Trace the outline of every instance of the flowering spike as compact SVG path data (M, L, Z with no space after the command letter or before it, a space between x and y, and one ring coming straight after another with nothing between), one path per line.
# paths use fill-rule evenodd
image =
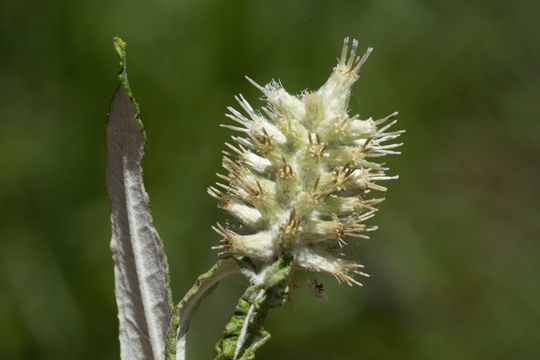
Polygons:
M397 112L376 120L371 119L361 120L359 115L349 116L348 106L351 88L358 79L358 73L372 51L369 47L362 57L357 56L358 41L345 38L340 57L327 82L316 91L306 91L298 96L290 95L279 82L273 81L263 86L246 76L247 80L263 93L267 104L261 111L255 110L241 94L235 97L243 113L229 106L226 117L234 121L235 125L221 125L227 128L244 133L246 137L232 136L233 143L225 143L223 163L226 173L216 175L227 183L208 188L208 193L218 200L219 206L239 220L245 226L240 234L219 224L212 228L223 238L216 248L227 254L236 254L269 264L284 254L292 255L294 268L329 273L348 285L362 285L355 277L368 275L360 271L361 265L341 258L341 248L347 245L350 239L368 239L367 233L376 230L377 226L365 224L377 213L377 206L384 198L369 197L372 190L384 192L386 188L377 182L397 179L399 177L386 175L387 168L384 163L371 162L370 158L400 153L395 150L403 143L387 143L402 135L403 130L389 131L397 120Z

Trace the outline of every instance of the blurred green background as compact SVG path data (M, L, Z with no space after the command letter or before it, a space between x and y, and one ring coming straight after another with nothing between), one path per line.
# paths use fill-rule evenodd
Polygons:
M109 247L109 211L104 182L104 132L108 105L116 85L116 60L111 37L118 35L128 42L128 71L149 139L144 165L146 186L151 198L155 224L166 244L176 301L181 297L198 275L214 264L217 255L209 248L219 240L209 226L224 217L206 191L220 168L220 151L232 132L219 127L226 107L234 103L233 95L241 92L258 107L260 94L243 78L246 74L262 84L278 77L292 93L318 88L331 72L345 36L358 37L361 50L371 45L376 49L364 67L351 99L352 110L365 117L381 117L399 109L399 128L405 128L403 155L386 159L399 180L392 183L374 223L382 225L370 240L358 242L349 250L373 275L362 289L339 286L328 276L316 276L326 287L328 302L299 294L294 305L271 311L266 326L274 337L260 352L257 359L538 359L540 355L540 206L540 70L539 23L540 3L533 1L407 1L235 0L75 1L0 1L0 359L119 359L116 308L113 292L113 270ZM188 341L190 356L195 359L213 359L213 348L246 282L234 277L222 284L197 312ZM311 275L298 275L302 287Z

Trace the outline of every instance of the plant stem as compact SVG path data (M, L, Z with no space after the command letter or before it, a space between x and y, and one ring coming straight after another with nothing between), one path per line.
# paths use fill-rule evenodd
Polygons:
M259 273L252 276L252 285L248 287L240 299L235 309L233 316L225 328L223 336L216 345L217 355L215 360L248 360L254 358L256 350L269 340L270 334L264 330L264 322L269 308L281 306L288 299L288 286L285 279L290 274L292 261L292 257L288 255L283 255L275 262L263 268Z

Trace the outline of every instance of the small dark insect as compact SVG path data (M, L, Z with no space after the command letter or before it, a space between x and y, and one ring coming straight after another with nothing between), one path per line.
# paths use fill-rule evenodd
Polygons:
M328 298L324 289L322 283L318 283L316 279L312 279L308 280L308 285L311 292L313 296L317 298L321 298L325 300L329 299Z

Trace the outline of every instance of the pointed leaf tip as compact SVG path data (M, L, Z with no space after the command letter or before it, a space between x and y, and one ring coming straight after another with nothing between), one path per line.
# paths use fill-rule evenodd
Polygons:
M137 115L139 114L140 110L139 104L136 101L128 81L127 70L127 54L126 49L128 44L116 35L113 39L113 43L118 59L118 66L117 75L119 80L137 111Z
M114 47L118 57L118 75L121 75L126 73L126 65L125 61L126 55L126 51L127 43L125 42L120 38L116 36L113 39L113 41Z

